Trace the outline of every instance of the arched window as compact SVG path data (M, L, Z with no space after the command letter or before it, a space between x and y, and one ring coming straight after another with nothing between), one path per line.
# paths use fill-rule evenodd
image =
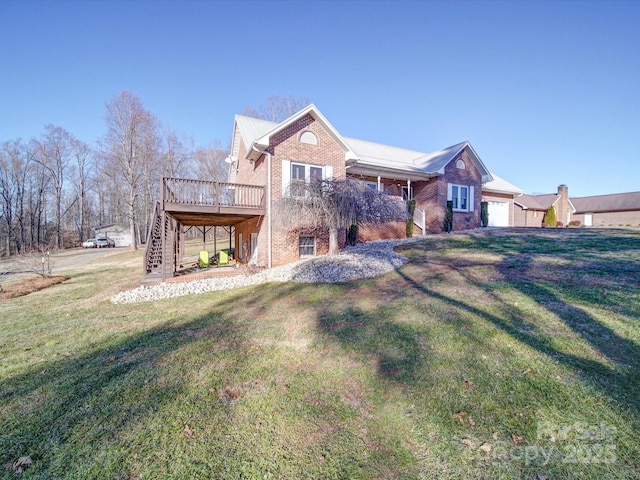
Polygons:
M458 159L456 163L456 168L460 169L465 170L466 168L465 162L461 159Z
M318 144L317 137L312 132L308 131L303 131L299 138L299 142L313 145L317 145Z

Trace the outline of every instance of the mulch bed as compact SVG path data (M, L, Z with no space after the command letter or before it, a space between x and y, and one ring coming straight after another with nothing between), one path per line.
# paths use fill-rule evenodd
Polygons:
M56 276L46 277L36 276L18 280L5 286L3 285L0 294L0 299L7 299L20 297L49 287L53 285L61 283L69 279L69 277L63 276Z

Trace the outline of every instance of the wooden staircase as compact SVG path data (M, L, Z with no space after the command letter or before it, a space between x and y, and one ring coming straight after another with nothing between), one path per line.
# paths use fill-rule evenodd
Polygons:
M164 215L160 206L160 202L157 202L154 212L152 227L149 232L147 239L144 259L145 263L145 281L163 281L165 277L163 269L165 266L164 257L163 240L166 235L169 224L169 219Z

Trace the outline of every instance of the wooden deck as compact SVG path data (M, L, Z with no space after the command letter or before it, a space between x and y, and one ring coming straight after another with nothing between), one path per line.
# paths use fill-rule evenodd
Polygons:
M150 226L145 253L145 280L165 280L175 275L183 258L184 227L233 226L250 219L265 215L265 187L263 186L203 180L174 178L163 178L162 184L161 199L158 203Z
M163 182L162 203L163 210L185 225L202 226L212 226L233 225L265 213L265 188L261 186L187 179L165 178Z

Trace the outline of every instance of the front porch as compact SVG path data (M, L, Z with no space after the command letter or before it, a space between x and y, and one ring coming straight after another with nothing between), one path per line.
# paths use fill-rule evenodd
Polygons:
M184 261L185 250L184 243L185 228L194 227L202 228L203 235L208 227L226 227L230 233L235 225L265 214L265 188L261 186L191 179L162 178L161 199L156 205L152 223L149 228L144 259L145 282L164 281L176 275ZM228 247L231 249L231 238Z

